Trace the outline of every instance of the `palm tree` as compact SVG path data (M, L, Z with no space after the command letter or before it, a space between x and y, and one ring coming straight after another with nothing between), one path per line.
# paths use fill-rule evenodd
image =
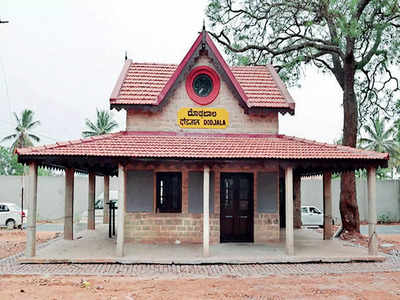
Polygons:
M82 131L83 138L84 137L88 137L101 135L109 133L114 129L118 127L118 126L117 122L113 120L111 115L108 111L96 109L97 115L96 125L93 122L88 119L85 120L85 123L88 129L89 130Z
M2 141L14 140L10 148L14 151L17 148L21 148L33 146L33 141L37 142L41 141L39 137L31 132L32 129L37 126L40 125L40 121L33 121L34 113L31 109L26 109L22 111L20 117L14 111L14 116L17 122L17 125L15 129L15 133L14 133L3 138Z
M393 137L395 132L394 127L386 129L385 118L380 119L379 114L377 117L371 120L372 125L364 125L363 128L368 137L360 138L359 143L362 148L368 150L372 150L378 152L385 152L389 153L390 157L389 165L391 169L392 176L393 178L393 168L398 166L399 158L398 160L399 150L399 146Z

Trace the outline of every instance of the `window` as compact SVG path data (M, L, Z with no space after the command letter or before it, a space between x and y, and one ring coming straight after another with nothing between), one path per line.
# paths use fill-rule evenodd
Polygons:
M181 173L177 172L160 172L156 174L157 178L156 211L159 212L181 212L181 193L182 189L181 178Z
M308 211L307 207L303 207L301 208L302 212L303 213L308 213Z
M200 105L207 105L211 103L215 100L218 95L220 87L220 80L218 75L216 71L210 67L206 66L198 66L191 70L186 79L186 89L189 97L195 102Z

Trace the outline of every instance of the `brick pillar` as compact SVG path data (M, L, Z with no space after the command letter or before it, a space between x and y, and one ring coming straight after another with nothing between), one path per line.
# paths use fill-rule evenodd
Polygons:
M368 245L369 251L369 255L377 255L378 251L377 247L376 224L377 220L376 211L376 168L372 167L368 169L367 179L368 185L368 222L369 240Z
M109 222L109 205L106 204L110 201L109 196L110 188L109 190L110 177L108 176L104 176L104 189L103 196L104 194L103 201L103 224L108 224Z
M188 184L189 180L188 177L189 177L187 168L185 167L183 167L182 172L182 212L183 214L187 214L189 209L188 208Z
M294 208L293 206L294 211L293 212L294 228L301 228L302 224L301 219L301 177L298 175L294 175L293 180L293 189L294 195L293 193L294 201Z
M333 232L332 231L332 208L331 177L331 173L329 172L324 172L323 175L323 198L324 226L323 240L328 240L332 239Z
M286 227L285 229L286 233L285 238L286 236L286 253L290 256L294 255L294 243L293 220L293 167L289 167L285 169L285 194L286 216Z
M36 226L37 204L37 163L29 163L29 172L27 192L28 211L27 222L27 240L25 254L26 257L34 257L36 254Z
M95 182L96 178L94 173L90 172L88 178L88 222L87 226L88 226L87 230L95 230Z
M124 252L125 236L124 231L125 227L126 199L126 171L125 167L121 164L119 164L118 169L119 188L119 192L117 222L118 222L117 227L117 256L124 257Z
M209 200L210 178L210 171L209 167L205 167L204 169L203 178L203 256L209 256L209 238L210 234L209 215Z
M66 169L65 170L65 205L64 228L64 239L67 240L73 240L73 227L74 205L74 169L68 168Z

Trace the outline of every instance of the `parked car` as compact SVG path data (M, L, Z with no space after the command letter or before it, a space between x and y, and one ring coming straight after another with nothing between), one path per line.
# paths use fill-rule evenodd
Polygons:
M17 204L9 203L0 203L0 226L4 227L5 226L9 229L13 229L17 227L21 227L24 222L25 224L27 215L27 210L22 211L22 218L21 217L21 208L16 205ZM23 219L23 223L22 224L20 219Z
M322 211L317 208L313 206L302 206L301 209L301 215L302 225L307 226L323 226L324 222L324 216Z
M104 193L102 192L98 197L95 203L95 209L104 209ZM118 202L118 191L116 190L110 190L109 195L110 201ZM106 205L107 210L108 209L108 205Z
M101 223L103 222L104 207L105 209L109 209L109 207L106 203L105 207L104 206L104 193L102 193L96 198L95 205L95 222L97 223ZM109 195L110 201L112 201L116 203L118 203L118 191L110 190L110 194ZM88 217L88 212L86 208L81 214L79 219L81 223L87 223Z

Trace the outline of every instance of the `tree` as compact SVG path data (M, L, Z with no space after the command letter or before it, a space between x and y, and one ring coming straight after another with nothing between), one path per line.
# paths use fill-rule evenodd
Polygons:
M40 124L40 121L33 121L34 113L32 110L26 109L21 112L21 114L19 117L14 111L14 116L17 122L17 125L15 129L15 133L14 133L3 138L2 141L6 141L13 140L11 147L13 151L17 148L21 148L33 146L32 140L39 143L40 138L36 135L31 132L31 130Z
M4 147L0 146L0 175L23 175L24 169L23 164L19 163L18 164L17 155L13 155L13 153L8 149Z
M24 175L24 166L23 164L18 162L18 156L10 151L8 148L0 146L0 175L13 175L20 176ZM53 172L49 169L40 167L38 169L38 176L52 176Z
M291 85L297 82L307 64L315 66L323 72L330 72L343 90L343 111L344 115L343 134L343 145L356 147L358 129L371 109L379 108L388 113L392 103L393 91L399 92L399 81L392 75L394 66L399 63L400 43L400 17L399 0L291 0L246 0L236 3L232 0L210 0L207 12L213 31L209 33L226 48L232 63L241 64L273 64L283 79ZM359 232L359 215L356 197L354 172L345 172L341 177L340 209L343 229L350 233Z
M111 132L114 129L118 127L118 126L117 122L113 120L111 115L108 111L96 109L97 117L96 122L94 123L88 119L85 120L85 124L88 129L82 132L83 137L88 137L106 134Z
M399 148L398 144L394 138L395 128L393 127L386 129L386 122L385 118L381 118L378 114L376 117L371 119L371 124L367 124L363 126L363 132L365 132L366 136L359 139L360 146L364 149L369 150L380 152L385 152L390 154L390 159L389 166L391 167L392 179L393 177L393 169L397 164L399 152ZM385 172L383 171L381 175L384 177Z

